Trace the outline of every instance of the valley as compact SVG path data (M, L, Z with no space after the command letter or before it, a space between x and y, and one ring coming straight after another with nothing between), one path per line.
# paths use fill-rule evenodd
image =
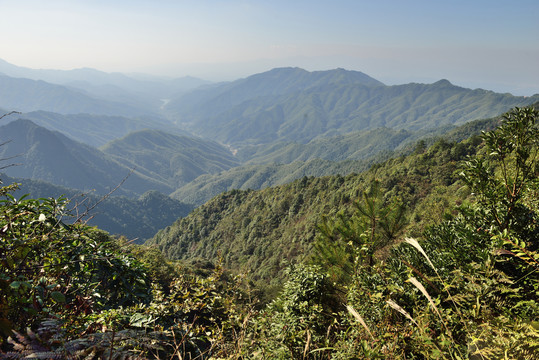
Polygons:
M295 67L277 68L233 81L214 83L191 77L174 79L106 73L91 69L65 71L28 69L0 61L0 108L7 116L0 120L1 199L0 289L0 330L3 348L13 345L13 353L40 341L50 356L101 356L119 354L128 358L182 354L193 358L262 359L388 358L394 354L412 354L422 359L450 353L455 359L490 351L498 356L506 341L517 358L538 351L536 318L538 206L537 197L539 94L524 97L456 86L449 81L387 85L361 72L342 69L310 71Z

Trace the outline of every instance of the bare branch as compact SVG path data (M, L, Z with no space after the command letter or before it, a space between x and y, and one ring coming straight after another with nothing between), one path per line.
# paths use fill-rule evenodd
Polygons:
M11 156L4 158L0 158L0 162L2 162L7 161L21 156L24 154L21 154L23 153L19 154ZM23 165L20 163L13 163L11 164L0 166L0 170L14 166L18 166ZM10 143L13 140L8 140L1 143L0 142L0 147L1 147ZM1 117L8 115L6 114Z
M21 114L21 112L17 111L11 111L11 112L1 115L0 118L1 119L7 116L14 114Z
M115 188L110 191L106 194L101 197L97 202L92 205L87 207L86 210L79 215L77 215L77 218L75 222L81 222L83 218L87 217L92 210L99 204L106 200L108 198L117 190L118 190L135 170L135 168L134 168L130 170L130 171Z

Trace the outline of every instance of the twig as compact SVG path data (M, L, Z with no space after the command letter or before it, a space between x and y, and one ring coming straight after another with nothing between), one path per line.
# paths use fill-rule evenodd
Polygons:
M1 115L0 118L1 119L7 116L14 114L21 114L21 112L17 111L11 111L11 112Z
M75 221L75 222L79 222L85 217L98 205L104 201L108 198L117 190L118 190L135 170L133 167L130 171L122 180L118 185L106 194L101 197L96 203L88 207L82 214L78 215L76 220Z

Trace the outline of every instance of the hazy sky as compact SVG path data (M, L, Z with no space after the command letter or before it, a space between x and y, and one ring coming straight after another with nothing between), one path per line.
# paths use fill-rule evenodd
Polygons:
M68 69L90 67L109 72L141 72L173 76L193 75L209 80L230 80L282 66L297 66L310 70L323 70L339 67L361 71L388 84L412 82L431 82L444 78L460 86L511 92L518 95L539 94L539 0L341 0L324 1L314 0L174 0L34 0L0 0L0 58L16 65L34 68Z

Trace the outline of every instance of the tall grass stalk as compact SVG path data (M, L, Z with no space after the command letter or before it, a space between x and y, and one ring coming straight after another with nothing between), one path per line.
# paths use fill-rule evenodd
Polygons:
M348 305L346 307L349 313L354 316L354 317L366 330L373 340L374 340L374 337L370 330L363 319L360 315L352 306Z
M425 258L429 264L436 273L440 279L441 281L441 278L437 271L437 270L424 250L421 246L416 239L410 238L405 238L405 242L406 242L411 245L419 251Z
M403 315L417 326L419 327L419 326L415 320L414 320L410 314L399 305L392 300L391 299L386 301L386 303L391 307Z
M416 288L420 290L420 291L427 299L432 307L439 317L444 326L449 333L450 335L450 332L441 314L438 309L433 300L424 287L416 278L412 277L408 279L408 282L412 283Z
M443 286L453 307L460 318L462 323L466 329L467 332L470 333L467 322L464 317L460 309L455 302L452 295L449 291L449 288L438 272L436 268L424 250L418 242L418 241L412 238L406 238L405 241L411 245L423 255L429 264L435 272L439 280ZM455 345L455 341L451 332L438 309L430 296L422 284L415 278L411 277L408 281L414 285L427 299L440 318L443 325L446 330L447 334ZM451 354L452 358L453 356L452 352Z
M435 267L430 259L424 250L418 242L418 241L412 238L405 238L405 242L411 245L419 251L425 258L429 264L435 272L439 280L443 285L445 290L447 293L448 297L452 304L455 310L458 314L467 330L469 332L468 326L461 311L453 299L453 297L449 291L448 286L442 278ZM417 283L419 283L425 292L423 293L429 298L428 294L422 285L416 280ZM439 312L438 313L440 316Z

